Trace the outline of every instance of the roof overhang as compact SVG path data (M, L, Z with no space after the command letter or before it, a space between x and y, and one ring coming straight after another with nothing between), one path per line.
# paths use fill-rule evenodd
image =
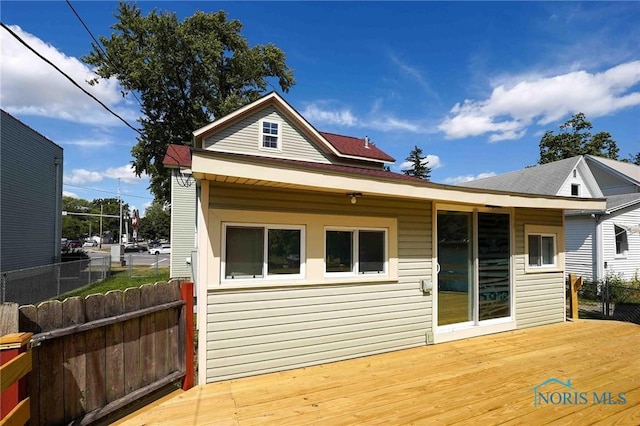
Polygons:
M369 175L365 170L353 170L349 172L342 172L309 163L282 162L248 156L241 156L194 149L192 153L192 172L195 179L212 181L334 193L360 193L364 195L421 200L426 200L486 206L559 209L568 210L603 210L607 207L604 199L590 199L526 194L487 190L431 183L422 181Z

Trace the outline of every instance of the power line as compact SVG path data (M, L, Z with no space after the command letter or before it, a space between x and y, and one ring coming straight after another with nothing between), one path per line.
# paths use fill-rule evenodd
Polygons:
M121 121L128 127L142 136L145 136L140 131L129 123L92 94L82 87L68 75L49 60L34 49L1 21L0 25L15 38L37 56L51 66L73 84L91 98L101 105L106 110Z
M120 71L117 68L109 58L107 54L103 48L101 44L96 38L79 14L70 2L69 0L66 0L67 5L69 6L77 18L93 40L95 42L95 46L100 50L109 64L118 71ZM130 94L136 99L138 103L142 106L142 104L140 100L133 91L129 91Z
M66 186L83 189L93 191L119 195L119 193L117 192L99 189L82 186L64 183L63 185ZM127 194L126 197L138 198L148 200L154 200L154 198L148 197L139 196Z

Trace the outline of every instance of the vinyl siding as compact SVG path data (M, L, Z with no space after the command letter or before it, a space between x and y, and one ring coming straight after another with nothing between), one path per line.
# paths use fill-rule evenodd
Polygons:
M628 227L636 226L640 225L640 207L634 206L614 213L602 222L604 253L604 261L607 265L605 272L606 275L614 274L625 280L629 280L636 276L640 276L640 234L626 231L627 237L628 249L625 256L617 256L616 253L614 228L614 224L624 225Z
M556 195L563 196L572 196L571 190L573 184L579 185L579 192L577 196L583 198L592 198L595 194L592 193L587 185L580 169L580 167L576 167L576 177L574 177L572 172L559 190Z
M593 280L596 258L595 253L594 238L596 230L595 221L590 215L582 215L578 216L566 216L565 243L565 248L566 252L565 259L567 273L574 273L588 281Z
M290 159L324 163L330 162L319 148L305 135L274 108L270 106L259 111L219 131L214 135L204 140L204 148L215 151ZM277 121L282 124L281 152L273 150L260 150L260 122L263 118Z
M209 291L207 303L207 382L288 369L423 345L426 334L431 328L431 297L420 292L419 279L431 276L431 203L404 202L363 197L353 206L344 196L314 194L266 189L261 191L241 186L211 184L211 209L253 209L259 218L259 211L276 211L315 214L358 215L398 218L398 282L330 284L273 288L255 288Z
M0 158L0 214L2 219L0 229L0 266L2 271L7 271L50 264L58 261L60 249L63 149L3 111L1 115ZM59 160L58 173L54 162L56 156Z
M170 267L170 276L173 278L192 278L191 266L187 264L186 260L191 254L194 249L195 230L196 198L196 183L191 179L189 187L185 183L186 181L184 177L180 177L177 170L172 170L171 217L171 244Z
M516 253L515 264L516 286L516 322L518 328L522 328L564 321L565 315L564 300L565 294L564 271L531 273L525 272L525 244L524 225L563 226L563 212L559 210L525 209L517 209L515 215L515 227ZM562 242L564 238L560 236L557 241Z

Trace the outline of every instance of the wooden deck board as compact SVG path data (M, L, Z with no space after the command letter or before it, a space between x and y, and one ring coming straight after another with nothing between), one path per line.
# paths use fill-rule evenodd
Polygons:
M197 387L128 419L122 425L151 425L170 424L193 425L251 425L264 424L293 425L320 424L324 425L381 424L591 424L597 422L604 424L639 425L640 419L640 326L628 323L583 320L572 323L562 323L400 351L311 367L221 382ZM534 387L552 377L564 382L569 379L576 392L584 392L590 397L587 404L542 404L534 406ZM614 405L594 404L591 395L595 392L625 392L626 403ZM544 387L548 392L563 392L568 390L555 382Z

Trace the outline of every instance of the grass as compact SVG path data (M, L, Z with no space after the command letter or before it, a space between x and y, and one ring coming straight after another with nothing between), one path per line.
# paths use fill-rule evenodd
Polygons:
M135 276L129 277L129 267L112 267L110 277L102 281L61 295L54 299L62 301L67 298L77 296L84 297L93 294L104 294L112 290L124 290L127 288L138 287L145 284L152 284L156 282L165 281L169 281L169 268L158 268L158 274L154 274L155 270L150 271L148 267L143 268L146 276ZM134 273L142 273L134 268Z

